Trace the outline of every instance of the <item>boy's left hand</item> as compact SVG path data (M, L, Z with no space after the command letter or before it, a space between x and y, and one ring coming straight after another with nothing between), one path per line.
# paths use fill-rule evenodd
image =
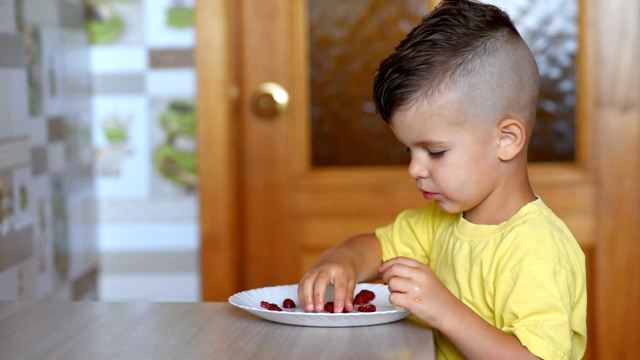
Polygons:
M454 296L436 276L434 272L427 266L415 260L404 257L397 257L382 263L379 267L383 280L387 283L391 293L389 299L392 304L403 307L434 328L442 332L458 349L467 358L485 358L489 359L502 358L537 359L528 349L521 344L517 337L495 328Z
M382 278L388 285L390 293L389 301L393 304L404 308L434 328L439 328L441 322L449 311L453 311L459 300L446 288L429 267L415 260L404 257L396 257L381 264L379 268Z

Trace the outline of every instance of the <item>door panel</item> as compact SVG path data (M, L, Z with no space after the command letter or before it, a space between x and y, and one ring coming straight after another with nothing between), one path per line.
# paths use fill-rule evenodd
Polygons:
M306 1L272 0L202 0L197 3L198 42L197 55L199 86L198 94L202 259L203 300L224 300L236 291L256 287L297 282L302 274L326 248L355 233L369 231L392 220L401 209L425 205L403 166L313 166L310 111L308 28ZM587 254L590 298L589 317L589 358L620 359L639 353L640 347L634 340L640 335L639 311L634 311L640 301L640 244L638 240L640 211L639 166L640 80L631 60L639 57L639 41L638 4L630 5L621 0L581 0L579 20L580 48L576 72L577 95L574 161L561 163L537 162L529 167L534 189L569 226ZM250 109L257 87L265 81L276 81L289 91L289 108L278 117L267 119L258 116ZM607 16L593 16L605 11ZM613 31L615 42L608 37Z
M284 1L270 0L259 2L238 2L239 40L240 138L242 143L241 172L241 212L247 228L243 230L245 265L243 286L253 287L298 281L304 269L299 256L310 257L309 248L316 255L318 248L326 248L344 239L345 224L362 224L362 228L349 225L348 230L369 231L392 220L400 209L424 205L403 166L362 166L351 159L336 166L314 166L312 114L318 113L317 107L332 107L330 101L313 103L313 94L322 92L311 87L314 72L309 70L307 7L304 1ZM591 246L594 226L593 203L595 184L592 176L578 163L538 163L531 165L532 180L536 190L575 232L583 247ZM263 119L256 115L249 105L259 84L268 81L276 81L290 91L290 109L275 119ZM334 140L340 152L346 153L367 139L345 132L343 140ZM326 225L321 245L310 224L324 221ZM358 107L365 100L355 100L342 106ZM340 120L344 122L361 122L358 118ZM367 84L357 84L362 87L371 88L371 78ZM367 7L376 1L361 1ZM376 223L372 219L385 221Z

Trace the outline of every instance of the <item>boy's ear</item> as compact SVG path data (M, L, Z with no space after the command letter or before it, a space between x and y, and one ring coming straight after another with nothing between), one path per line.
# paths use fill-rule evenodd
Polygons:
M526 144L526 129L521 121L511 118L505 118L498 123L499 137L499 143L498 156L500 160L505 161L511 160L519 154Z

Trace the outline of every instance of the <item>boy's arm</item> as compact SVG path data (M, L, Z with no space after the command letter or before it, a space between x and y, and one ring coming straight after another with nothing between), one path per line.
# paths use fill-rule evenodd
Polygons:
M439 331L448 338L467 359L496 359L500 358L509 359L539 359L520 343L517 337L502 331L494 327L478 315L470 308L456 298L451 295L453 299L451 301L449 314L438 328Z
M299 284L298 295L301 306L307 311L322 311L324 307L324 302L327 286L331 284L334 288L334 308L336 312L341 312L344 307L350 312L353 308L353 293L357 282L372 280L380 277L378 270L381 260L381 249L377 237L373 234L362 234L350 238L323 253L316 263L306 273Z
M385 282L387 282L391 293L390 300L392 304L403 307L422 320L445 335L467 359L537 359L515 336L502 331L488 323L449 291L428 266L409 258L399 257L384 262L379 269Z

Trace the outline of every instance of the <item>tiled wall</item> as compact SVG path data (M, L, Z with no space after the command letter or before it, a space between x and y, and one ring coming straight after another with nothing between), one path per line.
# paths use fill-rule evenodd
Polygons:
M192 52L195 38L192 20L193 0L0 0L0 300L47 298L70 299L199 301L198 251L199 247L194 99L196 91Z
M83 7L79 2L48 0L0 0L0 300L24 300L42 298L73 299L95 299L97 264L94 188L92 173L91 114L91 95L88 40L84 28Z
M195 121L194 104L196 85L193 61L194 34L193 21L193 0L103 0L90 2L87 27L94 42L91 46L93 95L93 140L95 148L95 171L98 202L98 240L102 265L99 286L99 295L102 300L163 300L194 301L199 299L199 282L198 259L199 237L195 148Z

